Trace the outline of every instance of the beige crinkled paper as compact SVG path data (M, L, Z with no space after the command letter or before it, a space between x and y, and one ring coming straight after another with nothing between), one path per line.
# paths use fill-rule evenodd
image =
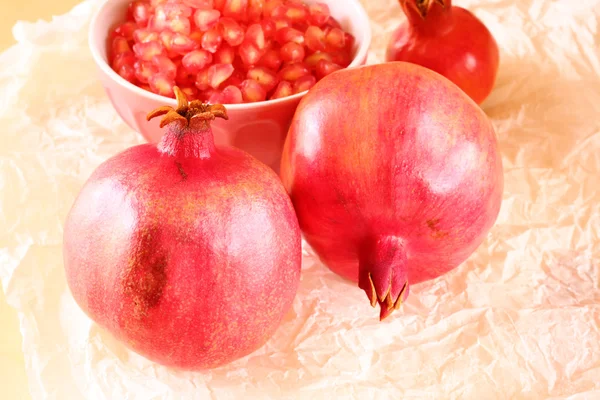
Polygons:
M52 22L20 23L13 30L19 43L0 56L0 125L3 129L0 150L0 278L9 303L18 310L31 394L36 399L403 399L600 399L600 0L456 0L455 4L468 7L492 30L502 50L501 68L495 90L483 106L497 130L505 168L505 196L499 219L483 245L464 265L440 279L411 287L411 296L400 312L381 324L362 291L328 271L307 251L304 259L302 284L293 307L276 335L261 350L226 367L205 374L172 372L131 353L83 315L67 290L62 262L62 223L81 185L100 162L142 139L119 119L100 85L86 42L88 21L99 1L89 0ZM403 18L395 0L362 0L371 17L374 39L369 63L381 62L389 33Z

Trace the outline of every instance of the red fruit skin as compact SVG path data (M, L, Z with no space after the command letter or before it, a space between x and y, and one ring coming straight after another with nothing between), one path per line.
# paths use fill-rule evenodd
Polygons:
M301 234L291 202L275 173L244 152L231 148L212 149L212 137L186 147L186 152L172 156L161 154L155 145L147 144L132 147L101 164L84 186L67 218L64 234L64 260L68 284L77 303L95 321L136 352L160 364L180 369L193 370L214 368L249 354L260 347L273 335L293 301L299 283L301 260Z
M494 86L499 65L499 51L497 43L487 27L467 9L451 5L451 1L445 0L444 8L436 0L432 1L428 12L424 18L418 13L414 0L399 0L408 19L393 32L386 54L386 61L406 61L426 67L441 74L456 84L477 103L481 104L491 92Z
M291 197L305 238L326 265L336 273L359 284L367 293L372 304L382 303L382 319L392 311L392 306L384 307L386 290L391 285L391 300L402 302L409 291L401 291L405 283L414 284L435 278L446 273L465 261L482 242L498 216L503 192L503 170L493 127L481 109L456 86L440 75L417 65L403 62L393 62L384 64L337 71L317 83L300 102L284 146L280 175ZM371 295L367 273L371 274L377 299Z

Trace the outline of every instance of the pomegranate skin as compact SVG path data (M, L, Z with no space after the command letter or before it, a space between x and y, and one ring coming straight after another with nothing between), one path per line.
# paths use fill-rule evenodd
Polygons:
M354 281L366 292L372 305L380 304L382 319L398 308L408 294L408 285L430 280L448 272L466 260L481 243L497 218L501 203L503 187L502 165L493 128L483 111L455 85L439 74L414 64L399 61L335 72L320 82L302 99L292 122L284 150L281 167L281 178L292 199L305 238L326 265L337 274Z
M64 259L68 285L77 303L96 322L133 350L151 360L170 367L189 370L214 368L249 354L263 345L273 334L290 308L299 284L301 260L301 234L292 204L276 174L267 167L242 151L231 148L213 149L212 135L201 138L197 147L208 151L178 153L174 156L161 153L155 145L147 144L133 147L111 158L97 168L79 194L67 218L64 234Z
M441 74L456 84L477 103L481 104L491 92L494 86L499 65L499 51L497 43L487 27L469 11L463 8L451 5L451 1L444 0L444 7L436 0L423 2L429 7L420 11L413 0L399 0L408 19L393 32L386 53L386 61L403 61L418 64Z

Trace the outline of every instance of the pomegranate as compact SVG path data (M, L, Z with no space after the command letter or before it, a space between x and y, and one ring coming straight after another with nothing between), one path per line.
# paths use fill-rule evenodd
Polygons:
M177 109L162 107L150 113L148 118L165 115L160 125L166 126L166 132L159 146L148 144L132 147L101 164L89 179L78 196L66 220L64 235L64 259L68 285L77 303L95 321L136 352L162 365L191 370L213 368L235 360L261 347L275 331L291 305L299 284L301 257L301 234L291 201L276 174L248 154L233 148L215 148L209 122L215 118L228 118L223 105L206 105L198 101L188 102L183 92L176 87Z
M284 148L280 174L293 202L305 238L326 265L337 274L354 281L364 290L373 306L379 303L381 320L398 308L409 294L409 285L432 279L446 273L467 259L480 244L496 220L500 207L503 188L502 164L493 127L482 110L455 85L440 75L418 65L402 62L389 63L336 71L317 83L301 101L292 122Z
M330 14L329 6L322 3L306 4L300 0L229 0L225 1L195 0L143 1L138 0L130 3L125 22L120 23L109 33L110 65L124 80L160 95L174 97L173 87L177 85L192 100L199 99L228 104L255 102L282 98L310 89L315 82L334 71L348 66L351 61L355 37L341 29L339 24ZM327 64L319 64L319 60L326 60Z
M496 41L483 23L466 9L452 5L450 0L399 0L408 19L394 33L387 48L386 61L404 61L418 64L438 72L455 83L476 102L481 105L493 89L499 64L499 51Z

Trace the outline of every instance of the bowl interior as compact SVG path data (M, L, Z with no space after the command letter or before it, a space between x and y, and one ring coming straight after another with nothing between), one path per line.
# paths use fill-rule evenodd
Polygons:
M169 99L144 90L128 82L117 74L108 64L107 37L111 28L122 21L130 0L107 0L98 11L91 23L89 40L93 56L100 68L121 85L125 86L141 95L163 103L167 100L174 103L174 99ZM355 37L355 57L349 67L357 66L365 61L371 39L371 34L369 20L365 11L357 0L319 0L328 5L333 16L339 21L343 28ZM302 96L304 92L286 98L255 103L228 105L229 110L253 108L262 104L292 101ZM304 0L308 3L313 3L317 0Z

